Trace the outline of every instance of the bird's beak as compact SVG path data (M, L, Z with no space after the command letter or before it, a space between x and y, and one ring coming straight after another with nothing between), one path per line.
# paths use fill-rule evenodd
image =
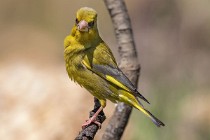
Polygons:
M81 20L77 25L77 29L80 31L84 32L88 32L89 31L88 24L85 20Z

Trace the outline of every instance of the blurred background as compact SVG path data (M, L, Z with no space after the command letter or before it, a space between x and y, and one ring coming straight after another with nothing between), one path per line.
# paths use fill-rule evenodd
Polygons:
M75 13L80 7L87 6L94 8L98 11L98 21L100 33L103 38L111 48L119 61L117 46L111 21L107 10L102 0L65 0L61 1L53 0L21 0L17 1L13 0L1 0L0 11L0 140L67 140L74 139L81 129L81 125L88 117L88 113L93 107L93 97L84 89L69 80L65 69L63 55L63 40L70 32L75 20ZM159 129L147 118L140 112L134 109L128 126L123 136L122 140L136 140L140 139L155 140L184 140L188 139L195 140L210 140L210 76L209 72L210 68L210 0L178 0L180 1L172 0L125 0L132 24L138 53L139 61L141 65L141 73L138 90L152 103L145 106L165 123L166 127ZM100 139L112 114L114 107L113 103L109 102L105 110L107 119L95 139Z

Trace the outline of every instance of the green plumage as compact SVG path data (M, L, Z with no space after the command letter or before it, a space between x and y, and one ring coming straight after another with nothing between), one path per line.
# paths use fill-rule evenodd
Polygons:
M140 110L149 117L150 117L157 126L164 125L164 124L148 112L141 104L139 98L140 98L149 103L136 89L133 85L118 67L114 57L111 51L99 35L97 27L97 15L96 11L90 8L85 7L78 10L75 25L72 30L70 35L65 38L64 45L64 56L66 64L66 69L70 78L71 79L79 84L83 87L87 89L92 95L99 99L102 107L106 107L106 99L108 99L115 103L118 102L124 102Z

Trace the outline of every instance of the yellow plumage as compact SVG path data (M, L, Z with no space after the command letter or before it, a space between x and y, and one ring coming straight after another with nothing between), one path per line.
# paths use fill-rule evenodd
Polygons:
M66 69L70 78L85 88L94 96L100 101L101 107L96 113L90 120L87 124L93 122L95 118L98 114L106 105L106 98L115 103L118 102L123 102L136 108L141 111L147 116L158 126L164 126L164 124L143 107L139 100L142 99L149 103L136 89L132 83L128 79L118 67L114 57L111 51L104 41L101 38L98 32L97 25L97 15L96 11L91 8L83 7L77 11L75 23L70 35L65 38L64 43L64 56L66 64Z

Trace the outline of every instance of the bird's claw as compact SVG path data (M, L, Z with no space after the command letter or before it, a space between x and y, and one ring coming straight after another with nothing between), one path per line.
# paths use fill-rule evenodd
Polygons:
M82 123L82 129L84 129L84 128L92 123L95 123L99 128L100 130L101 128L101 123L97 121L94 119L91 118L87 120L86 121L83 125Z

